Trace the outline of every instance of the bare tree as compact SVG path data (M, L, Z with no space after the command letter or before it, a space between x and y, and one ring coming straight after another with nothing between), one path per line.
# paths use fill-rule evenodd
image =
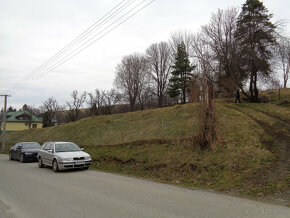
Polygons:
M90 111L91 115L96 115L94 116L100 115L100 111L102 106L103 106L104 100L104 98L101 90L97 89L95 89L95 93L88 93L89 98L87 102L87 103L90 107Z
M53 124L53 119L56 119L56 114L58 111L62 111L64 109L63 106L60 106L57 101L54 97L50 97L45 101L41 107L40 107L44 114L44 118L43 123L44 121L44 126L52 126Z
M138 97L142 91L143 83L145 82L146 78L146 74L148 74L148 66L146 58L142 55L138 54L134 54L124 57L121 62L121 63L117 65L116 70L116 75L114 83L116 87L120 90L130 104L130 110L133 111Z
M191 51L191 46L193 38L191 37L193 36L192 33L185 30L184 31L180 30L171 34L170 41L170 46L172 51L171 54L173 59L174 59L174 55L177 53L178 47L180 44L184 44L185 46L186 51L189 55L190 57Z
M110 89L112 90L102 91L103 101L103 110L105 114L111 114L112 112L113 107L119 102L121 101L121 94L116 91L115 89Z
M277 49L277 54L279 62L280 68L282 69L283 75L283 84L284 88L287 88L287 84L289 76L290 66L290 41L288 38L281 36L279 38Z
M171 61L171 57L170 59L171 52L169 44L165 42L159 42L161 43L156 43L151 45L146 51L146 57L148 61L153 82L152 86L153 92L157 97L158 99L158 103L159 107L163 107L163 102L167 91L169 75L170 75Z
M272 77L273 78L267 78L267 79L263 84L265 88L266 86L266 89L271 90L277 90L281 88L283 86L280 84L280 80L276 78Z
M34 115L38 115L42 113L42 109L34 105L29 105L28 104L27 109L30 113Z
M70 121L72 122L76 121L79 115L80 111L81 108L86 99L86 91L79 95L77 90L73 90L72 95L71 93L72 100L70 102L66 102L67 106L68 106L68 110L66 110L67 115Z
M138 95L138 102L140 106L140 109L143 110L145 106L145 104L150 104L148 103L152 102L152 96L153 92L152 90L150 77L146 77L143 82L141 88L140 86L140 91Z
M201 34L196 34L193 38L192 45L194 52L194 56L196 60L197 66L196 71L197 69L197 72L202 74L203 76L207 77L208 80L214 81L214 78L213 73L215 68L213 67L214 58L209 47L204 39L204 36Z
M208 80L217 84L222 87L230 93L236 88L237 84L239 84L240 88L243 88L242 78L238 77L237 73L237 69L239 65L239 55L237 47L237 42L234 36L236 29L236 25L238 14L237 8L232 8L227 10L221 10L219 9L217 13L213 14L209 23L209 24L202 26L202 32L193 37L192 44L192 49L196 58L197 58L199 67L206 76Z

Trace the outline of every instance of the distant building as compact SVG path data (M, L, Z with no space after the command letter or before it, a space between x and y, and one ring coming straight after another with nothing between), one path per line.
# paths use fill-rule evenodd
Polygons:
M37 117L38 116L32 115L29 111L25 110L21 110L23 111L11 112L7 112L6 121L6 131L8 132L12 132L30 129L42 128L42 119ZM3 119L1 119L1 133L3 130Z
M51 120L52 126L56 126L60 125L59 121L55 119L53 119Z

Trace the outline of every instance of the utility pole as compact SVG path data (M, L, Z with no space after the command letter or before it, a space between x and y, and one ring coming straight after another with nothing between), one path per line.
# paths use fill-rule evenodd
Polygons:
M5 97L4 98L4 103L3 118L3 125L2 140L2 153L6 152L5 151L6 135L6 121L7 105L7 97L10 97L10 95L2 94L4 95L0 95L1 96Z

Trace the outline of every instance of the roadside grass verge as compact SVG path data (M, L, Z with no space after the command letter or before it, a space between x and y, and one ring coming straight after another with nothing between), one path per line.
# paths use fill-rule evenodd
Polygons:
M266 154L261 150L258 152L248 148L235 150L237 149L217 148L212 151L205 151L195 150L188 146L181 146L166 144L144 144L146 145L132 146L128 145L122 146L109 146L86 147L86 151L92 154L93 162L92 167L96 169L111 172L118 173L151 179L157 181L183 185L193 187L212 188L220 191L242 186L241 182L244 174L257 171L260 168L268 154ZM241 154L245 159L241 161L240 156ZM253 163L258 163L253 167ZM260 158L262 155L264 158Z

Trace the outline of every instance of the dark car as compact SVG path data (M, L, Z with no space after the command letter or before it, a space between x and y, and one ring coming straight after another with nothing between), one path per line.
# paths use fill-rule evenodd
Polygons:
M35 142L20 142L11 147L11 148L9 152L9 159L12 160L20 160L20 162L33 161L37 161L37 155L40 148L41 150L41 147L39 143Z

